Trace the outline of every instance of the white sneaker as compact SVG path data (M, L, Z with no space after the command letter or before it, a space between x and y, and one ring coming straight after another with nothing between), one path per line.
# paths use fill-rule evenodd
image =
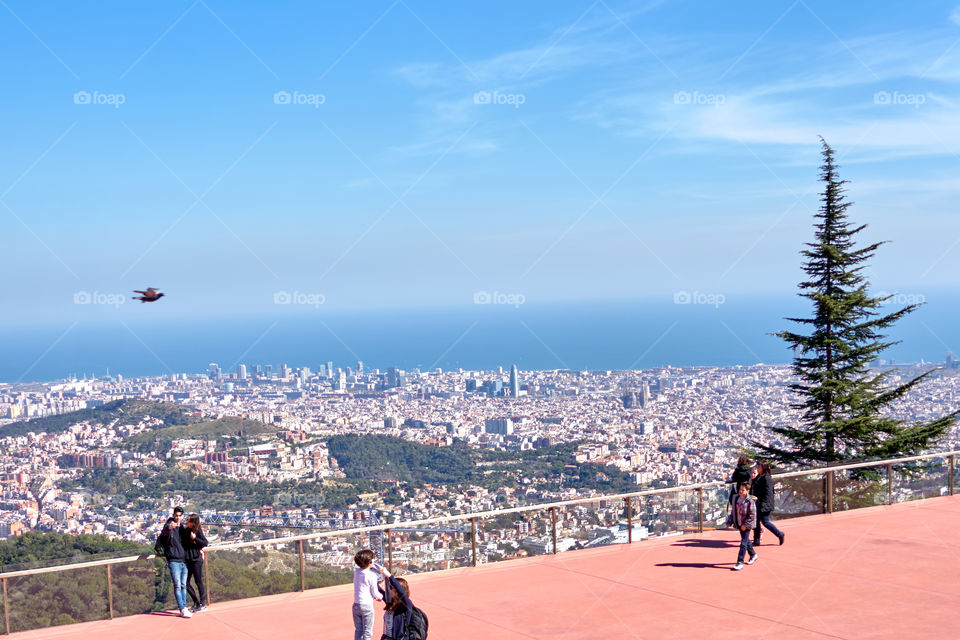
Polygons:
M194 615L187 609L185 608L180 610L180 617L185 618L190 618Z
M733 569L735 571L739 571L743 569L744 568L744 564L742 562L738 562Z
M758 554L755 554L755 555L748 559L746 563L746 564L751 565L755 562L756 562L758 558Z

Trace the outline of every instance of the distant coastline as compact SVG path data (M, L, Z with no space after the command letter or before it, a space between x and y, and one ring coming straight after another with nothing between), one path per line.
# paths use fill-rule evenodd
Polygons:
M0 382L57 380L72 376L103 376L108 372L128 377L203 372L212 361L229 373L240 363L278 363L315 368L328 361L344 368L362 360L368 368L493 370L515 364L525 370L619 370L669 366L716 366L789 363L792 353L770 333L789 326L783 316L806 313L805 302L792 295L763 298L728 297L722 305L623 302L506 306L473 305L448 309L346 312L321 309L315 312L189 320L160 318L153 322L105 322L23 329L0 328ZM960 350L960 304L955 296L943 297L904 319L889 337L901 341L884 355L896 362L942 362L953 344Z

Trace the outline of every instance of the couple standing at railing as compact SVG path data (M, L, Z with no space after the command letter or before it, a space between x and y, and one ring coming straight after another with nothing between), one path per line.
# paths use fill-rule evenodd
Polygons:
M771 522L770 517L775 507L774 484L769 463L765 462L752 463L749 457L744 455L739 458L737 466L730 480L732 484L729 499L731 508L726 525L737 527L741 537L735 570L743 570L745 556L750 555L746 564L752 564L759 558L753 547L760 544L764 527L777 537L780 545L784 544L785 534Z
M168 518L155 544L155 550L158 556L163 556L167 560L180 617L189 618L194 614L187 607L185 596L189 595L194 603L193 612L201 612L207 609L207 597L203 573L204 548L208 543L200 525L200 517L196 514L192 514L182 523L184 512L182 508L178 506L173 509L172 517ZM190 583L191 578L195 583L199 592L199 598Z

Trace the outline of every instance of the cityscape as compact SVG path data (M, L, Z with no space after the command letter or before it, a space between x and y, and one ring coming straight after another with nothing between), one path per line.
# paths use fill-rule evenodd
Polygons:
M323 486L347 477L326 442L336 436L384 436L438 449L457 445L480 451L537 452L569 442L577 445L565 453L564 471L574 477L584 463L601 475L615 473L635 490L726 480L745 443L769 441L768 427L800 424L787 386L794 377L788 366L670 367L632 371L520 371L514 366L493 371L368 370L361 362L343 368L326 361L315 368L241 364L231 373L212 362L205 373L129 379L119 375L45 383L0 384L0 539L34 531L99 534L146 544L153 541L170 506L183 503L213 519L228 513L236 524L222 528L218 541L242 540L264 534L262 523L327 518L316 527L326 527L335 517L341 526L407 521L609 494L610 485L564 486L563 477L540 476L517 469L514 486L496 488L463 481L440 484L388 481L379 486L397 486L399 496L388 504L377 489L333 509L323 503ZM125 503L122 495L100 494L91 480L98 471L133 475L175 467L202 476L230 478L246 486L289 483L262 505L240 488L232 509L214 509L200 497L173 490L151 499ZM943 364L876 365L891 372L891 384L935 368L933 377L892 407L891 416L906 421L926 421L960 404L960 369L950 353ZM244 435L161 437L162 417L139 412L135 418L83 419L83 412L131 399L184 408L201 426L210 421L238 420L234 426L260 425ZM566 512L560 549L625 541L621 505L602 502L592 509ZM547 552L553 547L544 525L518 516L480 534L483 552L491 557ZM417 557L419 565L467 559L462 535L441 530L401 542L396 557ZM666 506L639 519L630 535L637 539L677 532L685 516ZM80 412L77 419L58 426L55 434L31 430L31 421ZM312 559L345 568L352 560L346 549L332 547ZM944 451L960 448L960 430L955 425L940 445ZM722 496L707 517L723 517ZM689 506L682 508L689 523L695 520Z

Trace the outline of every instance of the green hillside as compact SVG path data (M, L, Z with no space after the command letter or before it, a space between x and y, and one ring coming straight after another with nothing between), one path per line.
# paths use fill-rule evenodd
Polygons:
M136 424L146 417L161 419L165 427L190 424L200 420L194 416L196 409L176 404L135 399L122 399L99 406L58 415L38 418L13 423L0 427L0 437L23 435L29 432L59 433L78 423L87 422L93 424L109 424L118 419L119 425Z
M263 435L275 435L279 429L274 425L237 417L224 417L218 419L183 425L173 426L137 434L126 439L127 445L132 449L155 449L155 441L159 438L161 442L161 450L168 448L171 441L178 439L204 439L208 440L229 438L242 440L246 438Z

